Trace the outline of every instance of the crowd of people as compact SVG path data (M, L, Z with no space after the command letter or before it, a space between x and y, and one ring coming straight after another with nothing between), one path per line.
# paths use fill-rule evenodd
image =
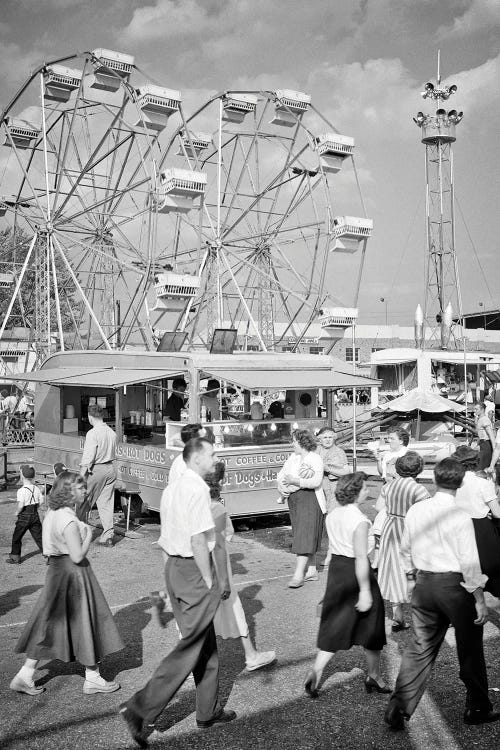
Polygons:
M484 590L500 598L500 540L494 519L500 519L500 505L494 483L479 469L482 453L462 445L453 456L440 461L434 468L436 491L433 497L417 479L423 470L423 459L411 449L408 433L398 430L390 434L390 453L378 464L383 482L379 500L379 534L360 507L368 495L367 476L350 468L345 452L336 445L335 431L327 426L316 435L300 428L293 433L293 452L277 476L279 496L288 502L296 567L288 586L293 590L318 579L318 556L325 527L328 538L327 577L321 608L315 661L305 676L304 690L311 699L319 695L324 669L336 652L362 645L366 659L365 692L390 694L384 720L393 731L402 730L416 709L449 626L454 627L461 678L466 688L464 723L479 724L500 720L488 697L488 683L483 648L483 627L487 618ZM166 593L162 592L156 605L172 609L180 638L144 687L120 705L120 714L136 744L145 748L156 721L188 676L193 673L196 689L196 721L200 730L236 719L236 713L222 707L219 696L217 636L240 639L248 672L275 662L275 650L259 651L251 639L244 610L233 584L228 547L233 530L222 501L224 468L201 424L190 424L182 428L183 453L173 462L161 502L161 530L158 543L165 558ZM17 518L10 558L19 561L22 535L30 530L48 563L45 585L15 649L27 658L9 685L16 692L37 695L45 689L35 684L34 674L40 659L78 661L85 666L84 694L114 693L121 685L102 679L99 665L106 656L125 647L87 557L93 533L87 522L90 505L96 502L104 525L100 542L108 547L113 522L109 520L109 489L114 480L114 433L103 424L99 406L90 406L89 415L92 426L85 443L80 474L58 464L42 527L38 513L39 499L32 466L21 466L22 487L17 494ZM392 607L392 633L410 629L404 614L411 610L412 631L405 649L395 687L388 686L381 669L381 654L386 644L385 605Z

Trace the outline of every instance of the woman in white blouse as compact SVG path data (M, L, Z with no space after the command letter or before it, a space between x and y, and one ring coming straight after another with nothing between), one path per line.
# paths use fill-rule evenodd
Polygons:
M81 507L85 500L86 490L85 480L79 473L66 470L58 475L48 498L49 509L43 523L43 552L48 558L49 564L44 586L30 617L15 648L15 652L26 653L27 657L23 666L10 683L10 688L16 692L37 695L45 689L34 684L34 673L40 660L59 660L67 663L77 661L86 666L83 693L87 695L113 692L121 688L117 682L105 680L100 674L99 664L105 656L123 649L124 645L113 619L112 614L87 558L87 554L92 537L91 528L77 519L75 508Z
M366 692L391 693L390 689L385 684L380 672L380 653L386 642L384 605L374 573L367 558L374 544L371 523L357 506L367 497L366 477L362 471L339 477L336 490L337 506L328 514L326 522L330 548L332 554L323 604L317 642L318 650L313 668L308 672L304 685L307 694L312 698L318 697L318 687L324 669L336 651L350 649L354 644L364 647L368 667L365 682Z
M308 430L295 430L292 435L294 452L286 461L277 478L279 492L288 502L293 537L292 550L297 556L295 573L289 584L289 588L300 588L305 581L318 580L318 574L316 566L316 554L320 547L326 506L323 488L323 461L320 455L316 453L316 440Z

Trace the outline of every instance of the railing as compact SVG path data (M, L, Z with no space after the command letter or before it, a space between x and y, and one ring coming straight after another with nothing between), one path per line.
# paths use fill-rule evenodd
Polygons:
M8 447L13 446L33 446L34 444L35 433L34 428L17 428L7 427L3 434L3 440L2 438L3 445Z

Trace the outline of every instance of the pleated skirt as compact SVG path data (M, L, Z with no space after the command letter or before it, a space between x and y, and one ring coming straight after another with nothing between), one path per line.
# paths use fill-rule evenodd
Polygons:
M405 573L402 568L400 560L400 547L404 526L404 518L398 516L388 515L384 523L381 534L378 561L378 582L382 597L389 602L402 603L407 601L407 586Z
M289 495L288 502L292 531L292 552L298 555L310 555L315 553L320 549L324 523L324 516L317 500L315 491L311 489L301 489Z
M473 522L480 563L482 572L489 577L484 589L496 597L500 598L500 536L493 523L490 519L485 517L480 519L472 518Z
M92 666L98 663L107 655L123 649L124 644L116 627L109 607L87 559L78 564L73 563L68 555L50 557L45 584L26 626L15 647L15 652L26 653L28 657L36 659L56 659L66 662L77 661L86 666Z
M349 649L355 644L370 650L381 650L386 643L384 605L373 570L369 566L370 586L373 602L371 609L364 613L359 613L355 608L359 594L359 588L355 572L355 559L338 555L333 555L329 566L327 584L322 609L317 642L318 649L330 652Z

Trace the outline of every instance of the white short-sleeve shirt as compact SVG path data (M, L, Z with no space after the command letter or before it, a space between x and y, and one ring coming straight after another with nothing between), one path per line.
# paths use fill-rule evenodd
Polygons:
M182 477L169 484L163 492L160 506L161 534L157 544L170 556L193 557L191 541L192 536L208 531L208 547L211 552L215 545L215 526L210 508L211 502L209 487L203 479L191 469L187 467Z
M492 481L478 476L473 471L466 471L462 485L457 491L455 501L457 506L463 510L472 518L483 518L487 516L490 510L489 503L496 499L496 494L494 485Z
M42 540L43 554L46 556L53 556L68 555L69 551L63 535L64 531L70 523L75 522L80 529L80 524L73 509L68 507L64 507L56 510L49 510L46 515L42 527Z
M329 539L329 547L332 554L353 558L355 557L353 542L354 533L360 523L366 523L368 526L368 554L374 549L374 540L371 522L361 511L356 504L351 503L347 505L335 507L326 517L326 526Z
M182 451L173 461L169 471L167 484L169 485L181 477L185 472L187 467L185 461L184 462Z

